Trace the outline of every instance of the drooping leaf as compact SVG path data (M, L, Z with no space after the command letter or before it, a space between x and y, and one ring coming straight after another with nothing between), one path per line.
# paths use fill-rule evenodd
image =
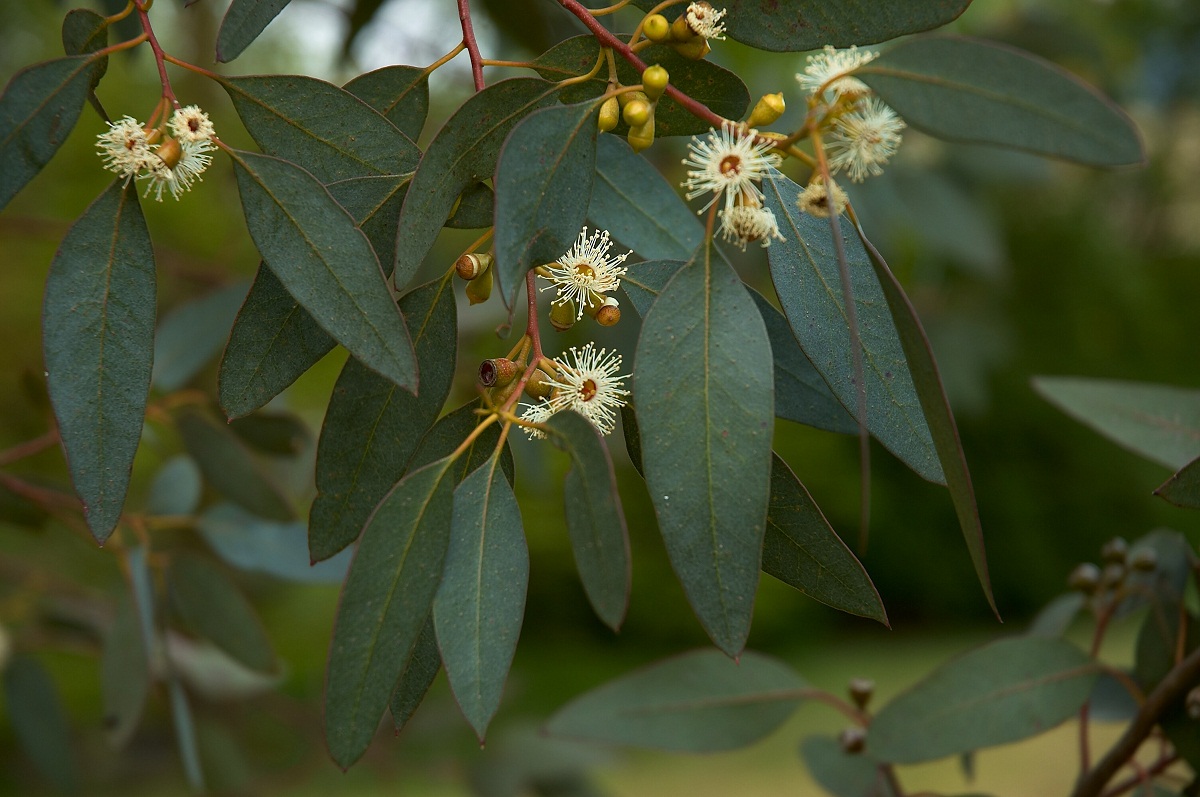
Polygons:
M1200 455L1200 391L1165 385L1075 377L1042 377L1035 377L1032 383L1035 390L1058 408L1123 447L1150 460L1177 470Z
M290 457L299 454L307 445L310 437L308 428L300 418L290 413L282 412L259 412L229 422L230 429L249 446L261 452L278 456Z
M780 661L748 650L735 662L713 650L698 650L653 664L604 684L573 700L553 715L544 727L551 735L596 742L700 753L733 749L753 743L775 730L790 716L804 695L806 684L800 676Z
M78 791L79 776L67 717L52 678L39 661L27 655L16 655L10 659L2 672L2 677L7 714L19 744L41 775L63 793Z
M1200 508L1200 457L1186 465L1155 490L1154 494L1177 506L1188 508Z
M133 460L141 435L152 366L156 293L153 250L133 185L125 188L116 180L69 230L50 267L43 306L43 348L48 386L75 489L84 505L85 520L98 542L103 543L115 528L124 505Z
M417 354L422 383L419 394L408 393L352 359L347 362L335 386L326 415L318 447L315 478L318 491L309 515L309 549L313 561L325 560L353 542L383 495L402 477L425 432L432 426L449 392L454 375L457 333L454 293L448 279L438 279L410 292L400 302Z
M493 226L495 215L495 194L487 183L477 182L464 189L456 206L444 226L453 229L479 229Z
M258 517L233 504L221 503L210 508L199 518L198 529L214 551L228 564L245 571L265 573L286 580L310 583L342 583L354 552L350 549L322 562L310 563L307 548L305 523L280 523Z
M61 35L64 51L67 56L87 55L108 46L108 22L105 17L86 7L69 10L63 20ZM95 64L89 87L88 98L103 119L108 118L94 93L95 88L106 73L108 64L108 56L102 56Z
M183 552L173 556L167 579L172 606L190 630L214 643L240 662L253 669L267 673L276 668L276 660L269 638L252 605L222 570L199 556Z
M415 144L380 113L351 93L319 79L295 75L266 75L217 78L230 96L245 126L265 153L302 166L322 183L357 177L377 175L400 175L414 171L421 154Z
M179 516L192 514L199 505L203 486L201 472L193 460L185 454L179 454L167 461L154 477L146 504L146 513L154 515L175 515Z
M284 521L292 520L295 516L289 501L233 432L198 409L186 409L177 415L177 426L185 448L198 465L205 479L215 490L249 510L265 518Z
M770 485L770 456L773 417L771 348L760 315L735 272L704 248L672 278L645 318L638 343L633 380L646 481L670 559L698 618L717 646L732 656L740 653L749 630L758 578Z
M194 720L187 694L179 679L173 677L168 679L167 687L173 725L186 779L193 794L202 794L205 790L205 778L200 758Z
M266 673L248 668L215 645L203 639L195 639L180 633L168 632L165 639L166 662L180 682L209 702L243 701L265 694L279 685L282 680L282 672Z
M177 307L165 316L156 333L152 384L161 391L170 392L183 387L218 353L229 336L230 329L247 293L247 284L238 282Z
M1007 46L968 38L940 36L915 38L896 45L856 73L913 127L940 138L1004 146L1096 166L1139 164L1145 158L1138 132L1131 119L1109 99L1057 65Z
M364 364L404 388L415 392L417 384L415 357L405 324L392 298L375 255L363 233L355 227L354 221L310 175L289 162L249 152L238 152L234 162L248 228L263 258L293 297L339 342Z
M421 134L429 110L429 91L426 71L417 67L398 65L390 65L359 75L344 85L344 89L358 97L388 119L411 140L416 141Z
M397 284L406 284L417 271L445 222L449 217L460 193L469 186L493 174L501 146L513 127L530 113L553 103L558 89L555 85L535 78L513 78L489 86L468 99L443 126L429 145L414 177L400 216L397 240L403 240L406 244L396 249L395 278Z
M453 504L453 480L449 459L442 459L408 475L380 503L364 532L343 588L330 649L325 693L325 730L329 752L337 764L346 769L362 755L373 736L408 657L427 620L437 592L450 535Z
M551 439L571 456L572 466L565 479L564 496L567 526L577 567L588 599L601 620L615 631L619 630L628 606L631 583L631 565L628 535L614 471L608 450L594 425L575 412L558 412L547 421Z
M511 308L525 274L531 266L552 261L566 253L579 234L586 214L595 170L598 102L584 102L574 105L556 105L530 113L513 128L501 151L495 174L495 264L506 305Z
M1026 738L1044 732L1073 716L1087 700L1100 668L1075 646L1062 640L1026 636L999 640L951 660L882 708L871 723L867 741L869 751L879 760L894 763L916 763Z
M814 780L833 797L896 797L879 762L866 753L848 754L835 739L823 736L813 736L804 740L800 748L801 757Z
M441 660L432 619L428 619L425 624L402 670L391 697L390 710L396 732L402 730L423 700L441 667Z
M1061 638L1084 607L1086 602L1084 595L1079 592L1070 592L1058 596L1041 609L1031 623L1026 633L1032 636L1052 638Z
M131 590L142 639L149 653L151 662L158 663L162 654L158 622L156 615L157 598L153 575L150 569L146 547L138 544L128 548L126 559L128 565Z
M100 665L101 691L104 709L103 725L109 745L116 750L123 748L136 729L141 717L150 686L148 651L140 630L138 616L132 603L127 597L118 603L113 622L105 636Z
M1088 698L1088 720L1094 722L1127 723L1133 719L1140 707L1138 698L1131 694L1127 685L1109 672L1102 672L1096 681Z
M671 84L688 96L702 103L721 116L731 119L741 119L745 114L750 101L749 91L738 75L708 60L693 61L682 56L669 46L653 45L637 54L647 64L658 64L668 71ZM556 80L589 72L597 61L600 46L594 36L584 35L564 40L534 60L535 67L543 77ZM655 137L703 134L709 130L710 122L700 119L667 95L659 100L655 110ZM602 71L590 79L567 87L562 94L564 102L575 103L598 97L608 89L607 70ZM641 74L618 55L617 60L618 77L623 86L641 83ZM614 136L625 136L629 128L622 120L613 131Z
M216 46L216 58L218 62L226 63L235 59L252 43L265 28L288 4L291 0L232 0L219 28Z
M451 454L475 428L483 418L475 412L482 407L480 400L476 400L460 406L438 421L424 436L408 467L410 472ZM479 435L463 453L453 467L455 483L459 483L469 474L487 462L498 444L500 431L498 424L492 424ZM514 484L515 472L511 451L506 440L501 457L500 464L510 484Z
M852 417L857 414L857 389L853 381L851 338L847 325L835 248L827 221L800 212L796 204L801 188L778 172L762 183L767 206L774 212L786 241L775 241L768 250L772 278L784 312L802 350ZM850 272L864 363L868 430L876 439L924 479L944 484L943 473L897 328L861 243L843 235Z
M51 60L25 68L12 77L0 98L0 209L6 206L11 200L51 159L69 135L77 121L92 84L95 66L100 59L81 55Z
M635 407L631 400L621 407L622 429L628 455L636 471L644 477L644 468L642 460L641 433L637 423Z
M762 556L762 570L817 600L840 610L888 624L885 608L866 570L832 528L805 488L782 459L772 454L771 491Z
M433 605L433 619L439 648L452 691L464 715L482 743L489 723L498 709L523 620L529 572L529 559L520 512L513 490L500 469L498 453L462 481L454 491L453 526L441 584Z

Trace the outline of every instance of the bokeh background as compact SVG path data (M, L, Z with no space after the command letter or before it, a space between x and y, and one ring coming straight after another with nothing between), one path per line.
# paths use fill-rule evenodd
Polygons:
M915 477L879 447L873 451L871 543L863 559L890 612L891 630L833 611L764 576L750 646L785 658L816 684L839 691L853 674L874 677L891 694L955 651L1022 627L1034 610L1064 589L1066 573L1108 539L1170 526L1200 540L1200 518L1150 496L1169 473L1102 439L1041 400L1029 386L1034 374L1070 374L1198 386L1200 259L1200 6L1189 0L977 0L949 30L1015 44L1060 64L1114 97L1137 120L1151 160L1145 168L1102 172L993 149L939 143L910 130L892 169L851 193L867 228L908 288L933 340L975 480L1002 626L990 613L975 580L947 494ZM243 573L236 578L258 607L283 666L276 678L232 686L217 664L190 683L206 777L213 792L233 794L529 794L529 780L573 789L577 764L598 794L805 794L812 793L794 753L798 738L813 729L837 730L839 720L813 707L753 751L702 758L550 746L537 736L536 725L570 697L638 664L707 642L669 568L647 498L617 436L612 437L634 553L634 587L628 621L616 637L593 618L574 571L561 509L562 456L517 439L518 494L531 547L532 572L525 626L506 697L486 750L479 749L441 679L399 740L385 729L361 764L344 775L325 757L320 730L323 669L338 590ZM52 674L72 729L70 756L86 794L186 794L164 693L152 695L142 726L124 750L114 753L103 738L96 631L127 587L117 558L0 488L0 647L34 653ZM160 0L152 15L166 50L186 60L229 74L302 73L338 82L390 63L428 64L451 49L460 36L454 3L425 0L294 1L245 55L229 65L213 65L212 46L225 2ZM49 416L41 374L40 303L49 262L69 225L108 183L92 144L104 123L86 108L77 128L52 164L0 215L0 450L45 434ZM183 202L144 203L160 269L160 314L252 277L258 261L241 219L232 171L220 158ZM859 483L856 441L780 422L776 445L848 542L857 535ZM488 0L473 4L484 56L522 60L583 29L548 0ZM976 776L998 794L1062 793L1072 781L1074 763L1061 736L980 756ZM0 2L0 78L61 53L58 29L67 4ZM301 509L311 497L311 459L323 409L345 354L335 351L271 406L300 416L311 429L304 455L270 464ZM114 58L98 93L111 115L147 116L159 94L150 52ZM781 90L796 108L802 100L792 78L804 56L761 53L723 41L710 57L744 76L753 96ZM504 319L497 302L468 310L463 301L456 405L469 398L475 364L510 347L490 333ZM211 82L176 69L176 94L207 109L223 139L251 147L224 92ZM0 795L53 793L20 751L0 704ZM471 89L465 54L434 75L427 139ZM149 427L135 469L134 501L143 500L158 469L179 447ZM66 484L61 453L53 448L8 469L49 488ZM901 771L907 784L962 789L962 775L950 765ZM448 231L426 264L430 276L443 270L478 233ZM673 180L678 176L683 141L659 141L649 154ZM761 252L735 258L746 280L769 292ZM632 353L638 326L632 312L604 343ZM216 358L189 386L215 390ZM637 15L624 12L605 19L628 32ZM164 544L196 544L183 529ZM1113 655L1125 655L1119 629ZM568 332L561 347L584 341Z

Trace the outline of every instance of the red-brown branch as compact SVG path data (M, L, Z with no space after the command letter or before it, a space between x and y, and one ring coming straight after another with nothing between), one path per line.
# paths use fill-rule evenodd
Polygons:
M169 100L177 108L180 104L175 95L165 68L165 54L153 31L148 15L146 3L141 0L135 0L135 4L142 27L153 52L159 74L162 87L163 96Z
M482 60L473 29L469 5L469 0L458 0L459 17L463 36L463 42L468 52L476 91L481 91L485 86L482 66Z

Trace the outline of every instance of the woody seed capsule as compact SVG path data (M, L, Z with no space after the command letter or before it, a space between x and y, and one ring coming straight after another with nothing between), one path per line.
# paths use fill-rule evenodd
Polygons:
M480 385L487 387L505 386L511 383L517 376L521 369L519 364L507 358L495 358L483 361L478 368L478 380Z
M477 277L489 268L493 261L492 256L487 254L463 254L455 263L456 274L464 280L470 280Z

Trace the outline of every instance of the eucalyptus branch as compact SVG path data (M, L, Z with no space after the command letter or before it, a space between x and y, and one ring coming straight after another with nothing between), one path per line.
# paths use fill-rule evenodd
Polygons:
M459 17L463 35L462 41L468 52L470 60L475 89L480 92L485 86L482 68L482 60L473 29L469 5L469 0L458 0Z
M151 2L142 2L142 0L134 0L143 30L153 52L162 87L163 96L171 101L172 105L177 108L180 104L175 95L165 68L165 54L155 35L149 19L148 12Z

